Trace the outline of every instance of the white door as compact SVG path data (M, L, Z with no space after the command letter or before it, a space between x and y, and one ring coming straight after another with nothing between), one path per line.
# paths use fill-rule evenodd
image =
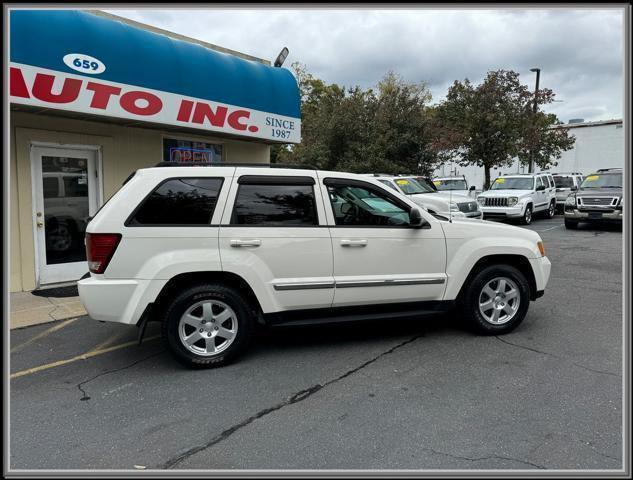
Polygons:
M363 181L340 178L324 178L324 202L327 204L334 261L335 292L333 306L337 307L389 303L412 303L442 300L446 282L446 245L444 235L440 225L436 223L425 229L408 227L410 207L382 188Z
M331 307L334 291L332 249L316 174L312 172L293 176L288 175L276 176L274 171L264 171L260 168L237 168L223 217L219 235L221 261L223 270L238 274L250 284L261 301L264 312L325 308Z
M54 283L78 280L88 271L84 240L87 219L97 211L100 198L98 185L97 159L96 150L87 150L64 148L32 146L31 152L33 196L33 225L35 234L36 274L38 286Z
M549 203L549 198L547 178L543 177L536 177L536 181L535 185L536 189L543 186L543 190L536 190L536 202L534 206L534 211L547 210Z

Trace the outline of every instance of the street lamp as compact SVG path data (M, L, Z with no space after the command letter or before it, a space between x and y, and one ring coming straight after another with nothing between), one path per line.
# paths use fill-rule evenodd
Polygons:
M538 105L538 95L540 75L541 68L531 68L530 71L536 73L536 82L534 94L533 112L536 116ZM533 173L534 169L534 154L533 149L531 149L528 169L529 173Z
M289 51L287 47L283 47L283 48L277 57L274 63L274 67L281 67L286 59L289 53Z

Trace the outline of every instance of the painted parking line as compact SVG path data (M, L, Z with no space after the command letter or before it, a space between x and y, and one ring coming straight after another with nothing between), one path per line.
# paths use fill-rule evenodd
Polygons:
M61 329L79 319L77 318L72 318L54 326L47 329L23 343L16 346L11 349L10 353L16 352L22 349L26 346L31 344L37 340L41 339L50 334Z
M558 228L562 227L565 224L559 224L559 225L542 230L535 230L533 231L539 232L543 232L552 230Z
M128 347L139 343L137 340L132 341L97 350L95 349L80 355L67 359L57 361L30 368L29 369L17 372L10 375L10 379L18 378L24 376L32 374L49 369L75 362L79 360L84 360L116 350ZM162 337L160 335L155 336L143 339L143 343Z

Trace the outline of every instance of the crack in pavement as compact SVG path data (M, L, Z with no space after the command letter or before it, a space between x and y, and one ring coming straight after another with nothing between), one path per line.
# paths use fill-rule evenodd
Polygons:
M241 422L223 431L204 444L195 446L168 460L157 468L169 469L195 454L205 450L225 440L237 431L252 423L256 420L285 407L302 401L324 388L330 385L340 381L377 361L381 358L392 353L396 350L415 341L425 335L420 334L396 345L354 368L322 384L316 384L308 388L301 390L285 400L271 407L266 408L249 417Z
M491 459L496 459L507 460L516 462L532 466L538 469L546 469L546 467L538 464L533 463L528 461L515 458L496 455L492 455L483 457L471 457L461 456L439 451L427 447L423 447L422 449L431 452L435 454L446 456L457 459L461 459L474 462L479 461Z
M102 376L121 371L132 367L136 365L149 359L164 353L164 349L158 352L138 360L128 365L119 368L106 371L96 375L89 379L81 382L76 385L77 387L83 395L80 399L80 401L86 401L92 398L86 394L88 393L81 387L84 385Z
M543 351L522 345L513 343L503 339L496 335L495 338L505 344L520 348L537 353L550 356L562 360L567 360L572 364L578 367L594 373L602 374L612 376L619 377L620 375L612 372L594 369L581 364L575 362L566 358L558 356L552 353Z

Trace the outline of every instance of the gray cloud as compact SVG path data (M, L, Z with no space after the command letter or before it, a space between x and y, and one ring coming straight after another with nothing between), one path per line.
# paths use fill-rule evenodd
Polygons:
M310 72L326 81L348 86L359 85L366 87L374 86L387 71L393 70L409 81L424 82L429 86L435 101L441 101L453 80L467 78L478 83L489 70L511 69L520 73L523 82L533 88L535 75L528 70L532 67L541 67L541 85L554 90L559 101L547 107L563 121L573 118L596 120L622 117L624 92L623 73L623 9L499 9L495 10L363 9L250 9L211 9L107 10L112 13L168 30L263 58L273 59L284 45L291 51L286 66L295 61L305 64Z

